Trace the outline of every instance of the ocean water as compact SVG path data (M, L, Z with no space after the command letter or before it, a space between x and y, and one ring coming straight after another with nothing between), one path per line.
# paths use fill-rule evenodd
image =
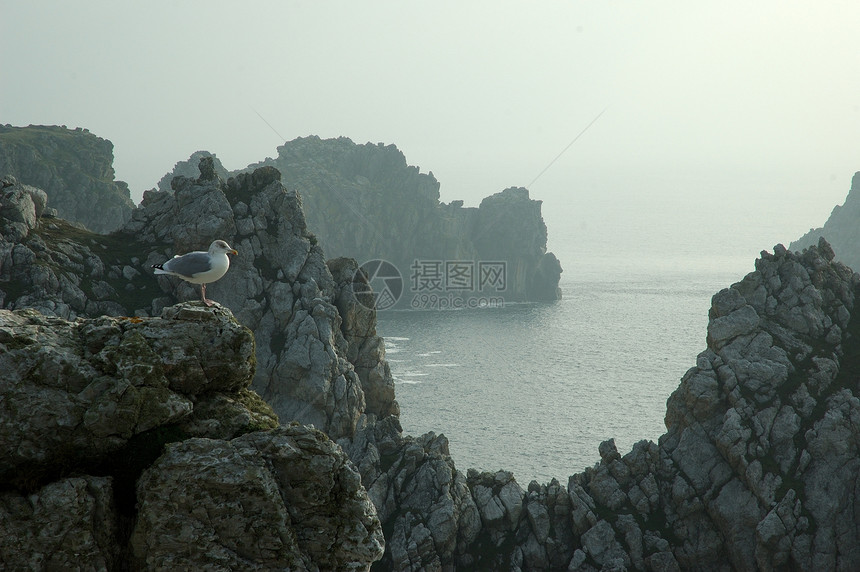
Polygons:
M563 299L555 303L506 304L502 307L439 311L383 311L378 314L380 336L384 337L401 409L401 423L406 434L443 433L449 440L451 455L459 469L510 470L524 487L532 479L545 483L555 477L565 484L568 477L599 461L598 444L612 437L623 455L640 439L657 440L665 431L666 401L705 347L710 297L752 272L759 252L781 242L787 244L811 226L823 223L823 213L813 219L810 203L779 201L749 192L749 208L716 208L700 201L659 199L644 193L637 199L543 209L550 235L550 248L560 257L564 270L561 283Z
M704 349L709 299L717 290L740 278L721 272L682 271L608 275L605 271L569 276L562 281L563 299L553 303L508 304L503 307L439 311L388 311L379 313L379 333L385 337L387 356L394 376L404 432L415 436L431 430L449 438L451 455L459 469L510 470L523 486L533 479L547 483L553 476L565 484L568 476L598 462L598 444L613 437L622 455L641 439L656 440L664 431L665 402L686 370L694 365L696 355Z

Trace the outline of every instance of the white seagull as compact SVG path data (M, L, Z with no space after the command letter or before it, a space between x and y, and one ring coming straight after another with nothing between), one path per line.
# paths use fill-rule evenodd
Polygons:
M214 302L205 298L206 284L214 282L223 277L229 268L230 262L227 253L235 255L239 253L223 240L215 240L209 247L208 252L200 251L194 251L182 255L178 255L164 263L153 265L155 274L167 274L177 276L190 283L201 285L201 299L206 306L212 306Z

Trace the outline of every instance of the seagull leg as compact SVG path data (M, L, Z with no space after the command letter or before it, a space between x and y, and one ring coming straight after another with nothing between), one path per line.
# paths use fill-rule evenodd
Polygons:
M205 294L206 288L206 284L201 284L201 299L204 304L208 307L211 307L214 303L213 301L209 300L207 300Z

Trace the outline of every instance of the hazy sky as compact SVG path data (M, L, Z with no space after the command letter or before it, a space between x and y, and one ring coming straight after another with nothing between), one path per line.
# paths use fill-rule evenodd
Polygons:
M777 211L792 220L782 241L823 222L833 205L843 202L852 174L860 168L857 138L860 133L860 4L856 2L726 1L410 2L215 2L60 2L0 0L0 123L82 126L114 143L116 176L129 182L135 201L176 163L200 148L215 152L230 170L273 155L283 140L311 134L397 144L410 162L441 180L443 201L463 198L469 205L509 185L528 185L599 113L605 112L531 187L532 197L543 199L551 234L561 212L599 213L619 202L731 220L730 212L778 204Z

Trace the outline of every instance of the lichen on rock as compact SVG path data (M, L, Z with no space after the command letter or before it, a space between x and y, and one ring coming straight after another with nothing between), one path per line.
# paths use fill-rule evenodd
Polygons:
M280 428L274 410L249 389L255 370L254 336L223 307L207 308L197 301L169 307L157 318L103 317L71 321L42 315L31 309L0 312L0 371L5 371L0 396L0 558L11 569L52 569L84 567L104 570L227 567L231 569L364 570L382 555L384 544L380 522L351 461L323 432L294 424Z

